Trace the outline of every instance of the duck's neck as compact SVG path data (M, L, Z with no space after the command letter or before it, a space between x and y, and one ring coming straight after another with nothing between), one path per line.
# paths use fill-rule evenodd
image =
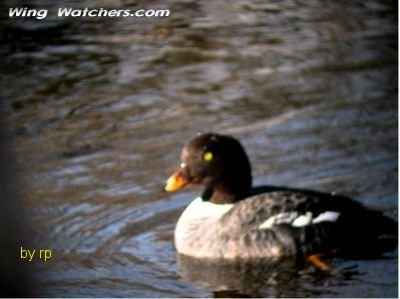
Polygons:
M205 189L202 195L203 200L211 202L217 204L229 204L237 202L249 196L251 192L251 176L250 179L244 179L238 183L229 185L225 184L218 185L211 187Z

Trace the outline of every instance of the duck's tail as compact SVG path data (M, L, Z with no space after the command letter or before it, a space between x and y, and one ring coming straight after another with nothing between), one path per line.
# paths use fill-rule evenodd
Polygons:
M376 251L381 253L392 250L398 245L398 222L380 213L375 216L377 217L372 218L375 223L375 229L376 227L375 236L375 243L374 241Z
M355 254L360 257L370 257L379 256L388 251L395 249L398 244L398 222L391 218L385 215L380 211L365 209L364 212L359 213L355 224L353 228L347 228L352 232L352 236L350 235L353 244L352 248L347 247L349 254Z

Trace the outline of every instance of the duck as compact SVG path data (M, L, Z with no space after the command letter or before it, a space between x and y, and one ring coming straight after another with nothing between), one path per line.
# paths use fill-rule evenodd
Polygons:
M395 248L397 244L398 228L397 222L376 209L368 208L359 202L348 197L333 193L287 187L271 186L253 187L250 161L245 150L239 141L232 136L214 133L201 133L186 142L182 150L179 168L167 179L164 190L171 193L191 184L204 186L203 192L188 205L182 213L177 222L174 233L174 243L178 254L197 258L230 260L279 259L294 256L309 259L318 269L327 270L331 268L319 257L331 254L354 257L370 257L382 254Z

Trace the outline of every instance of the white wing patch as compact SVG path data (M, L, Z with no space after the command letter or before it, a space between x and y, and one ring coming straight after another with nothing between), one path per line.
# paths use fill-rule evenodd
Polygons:
M318 217L314 218L312 221L312 223L317 223L326 221L329 222L336 222L340 215L340 213L338 212L330 211L326 211L326 212L319 214Z
M269 218L259 226L259 229L266 229L271 228L276 224L286 223L289 224L293 223L294 220L298 217L298 213L296 212L282 212L284 213L279 213Z
M269 218L259 226L259 229L267 229L271 228L275 225L281 224L286 223L284 224L289 224L294 227L303 227L312 224L323 222L336 222L340 215L340 212L331 211L327 211L320 214L314 218L312 212L307 212L304 214L300 214L297 212L287 212L279 213Z
M291 224L292 226L299 227L310 225L312 223L313 217L312 219L313 214L310 212L306 212L306 214L305 215L301 215L294 220Z

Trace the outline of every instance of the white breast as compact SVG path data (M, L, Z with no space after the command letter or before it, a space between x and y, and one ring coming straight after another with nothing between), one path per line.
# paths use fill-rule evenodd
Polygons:
M186 208L180 217L176 226L174 235L175 239L175 246L178 252L181 253L191 255L194 249L189 246L207 237L211 230L216 227L215 223L226 213L233 207L233 204L215 204L203 201L202 198L198 197Z
M203 201L201 197L197 197L193 202L189 204L180 217L180 219L184 219L215 218L220 218L234 206L233 204L215 204L207 201Z

